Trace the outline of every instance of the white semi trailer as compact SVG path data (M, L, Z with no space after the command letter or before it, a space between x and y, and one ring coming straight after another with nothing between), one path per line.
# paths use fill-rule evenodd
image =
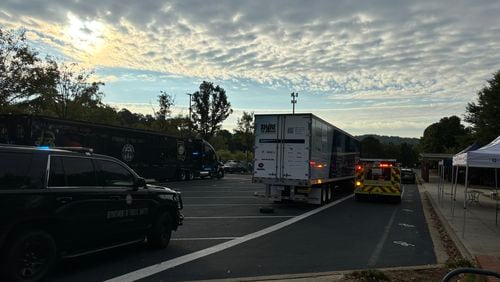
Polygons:
M336 191L342 189L348 189L352 191L354 187L355 165L359 157L359 140L342 130L311 114L266 114L262 115L255 115L255 154L253 178L253 183L263 183L265 187L265 196L271 200L278 202L285 200L298 201L321 205L333 200Z

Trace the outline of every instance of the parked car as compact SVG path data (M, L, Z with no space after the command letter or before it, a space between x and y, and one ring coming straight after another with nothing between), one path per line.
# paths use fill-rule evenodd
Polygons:
M413 171L413 170L406 168L402 168L401 171L401 179L402 183L416 184L416 177L414 172Z
M180 212L183 206L180 193L165 187L149 185L123 162L109 156L94 154L89 150L81 148L57 149L0 144L0 253L1 259L0 274L9 281L38 281L46 275L59 258L68 258L147 240L149 245L159 248L166 248L169 242L172 230L176 230L182 223L183 217Z
M224 163L224 164L223 168L225 173L242 173L247 171L247 167L242 162L238 161L231 160Z

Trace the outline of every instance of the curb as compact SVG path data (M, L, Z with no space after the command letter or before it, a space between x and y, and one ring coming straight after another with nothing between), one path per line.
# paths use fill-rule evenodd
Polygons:
M462 257L472 261L476 261L475 258L467 247L463 243L454 231L448 221L442 213L438 206L438 205L428 191L426 191L426 186L422 181L418 181L421 182L417 185L424 187L424 193L430 202L432 207L438 216L442 224L451 240L452 240L459 251Z
M421 192L419 188L418 190L420 195L420 199L425 219L427 223L428 229L433 243L434 251L436 258L438 264L444 264L448 261L449 257L447 253L443 243L440 235L437 229L432 221L431 214L431 209L435 209L430 202L425 201L425 197L429 198L425 193ZM438 219L441 220L441 218ZM448 232L448 230L445 231Z
M232 278L207 280L194 280L200 282L212 282L219 281L223 282L244 281L287 281L300 279L304 279L304 281L308 281L311 279L315 279L314 281L321 278L331 278L324 281L344 281L335 279L342 279L344 275L349 274L356 271L365 271L369 269L376 269L382 271L426 270L431 269L441 268L444 266L441 264L434 264L432 265L425 265L415 266L399 267L377 268L371 268L359 269L336 271L325 272L309 273L291 274L275 275L267 276L245 277Z

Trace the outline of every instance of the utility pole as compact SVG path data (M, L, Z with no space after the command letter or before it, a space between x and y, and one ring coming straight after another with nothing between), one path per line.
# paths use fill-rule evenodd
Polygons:
M191 133L192 129L192 103L191 105L192 99L192 95L194 94L188 93L185 94L189 96L189 130Z
M292 92L291 95L292 99L291 101L293 109L293 112L291 113L295 114L295 104L297 103L298 93Z

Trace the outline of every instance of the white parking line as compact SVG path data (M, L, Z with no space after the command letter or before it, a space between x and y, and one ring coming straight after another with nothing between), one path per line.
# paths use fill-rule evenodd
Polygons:
M268 234L281 229L320 212L353 197L355 195L350 195L346 197L298 216L261 230L208 248L156 264L107 280L110 282L135 281L175 267L198 259L224 250L230 248L248 241Z
M221 196L217 197L211 196L188 196L184 197L183 195L182 199L255 199L255 196L251 195L253 196Z
M187 193L247 193L258 192L262 192L262 190L236 190L238 191L230 190L185 190L187 191L177 190L184 194Z
M175 241L190 241L207 240L231 240L239 238L240 237L211 237L209 238L173 238L170 240Z
M292 218L296 216L214 216L212 217L184 217L184 219L251 219L270 218Z
M187 207L187 206L192 207L208 207L225 206L266 206L273 205L270 203L252 204L236 203L228 203L226 204L185 204L182 206Z
M380 257L381 253L381 252L389 234L389 233L394 221L396 213L397 213L397 209L394 209L390 219L384 229L383 235L382 236L376 246L368 262L368 266L372 267L373 266L377 263Z

